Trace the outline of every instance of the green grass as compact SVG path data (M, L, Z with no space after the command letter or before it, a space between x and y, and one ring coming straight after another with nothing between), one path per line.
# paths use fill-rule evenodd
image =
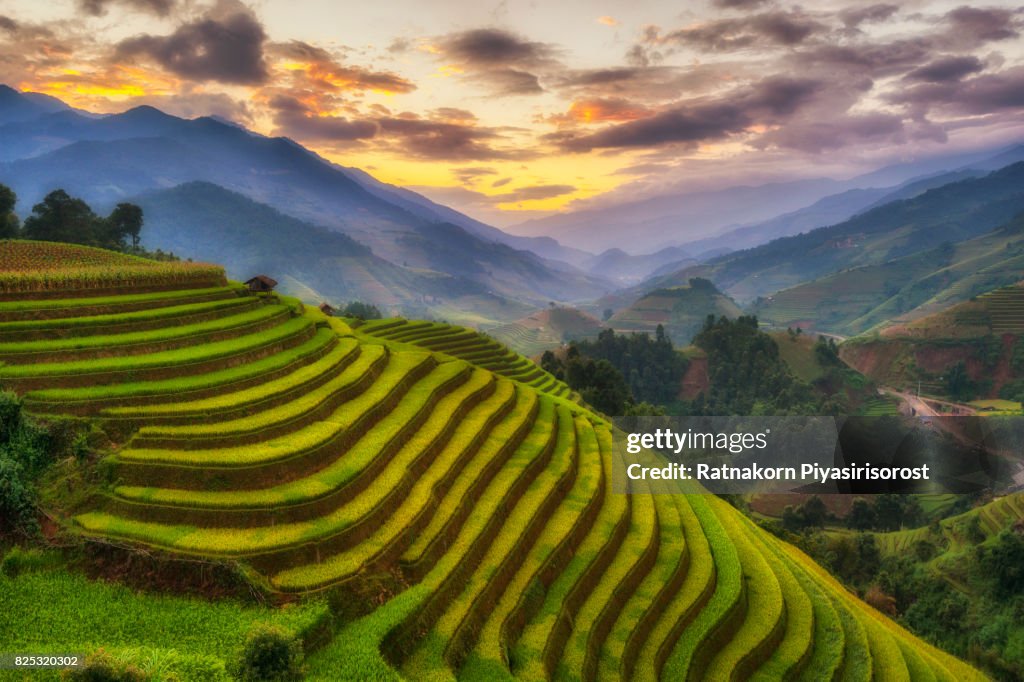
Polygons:
M283 341L311 328L311 322L304 318L293 318L271 329L228 340L208 343L196 348L185 348L134 356L103 358L79 361L39 364L0 366L0 379L45 378L57 383L69 376L113 373L123 373L131 377L131 372L175 368L187 373L190 365L226 358Z
M151 655L186 657L209 657L222 663L231 659L242 644L248 631L258 623L272 624L297 633L312 627L326 615L326 604L317 600L281 608L271 608L230 600L206 601L184 596L139 593L119 584L90 580L62 569L21 573L16 579L0 574L0 601L5 615L0 620L0 642L5 653L89 653L100 647L115 652L127 649L149 649Z

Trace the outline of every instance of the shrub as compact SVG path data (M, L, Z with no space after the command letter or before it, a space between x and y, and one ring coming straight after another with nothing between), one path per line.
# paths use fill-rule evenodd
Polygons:
M14 578L23 573L48 569L61 565L61 556L55 552L46 552L33 548L25 549L15 546L5 555L0 563L0 573L10 578Z
M63 677L74 682L141 682L147 678L140 670L133 665L117 661L104 650L100 649L87 656L83 666L67 671Z
M279 628L264 625L256 627L249 635L234 665L233 674L244 682L284 682L302 679L304 674L302 662L303 656L301 643L292 635Z

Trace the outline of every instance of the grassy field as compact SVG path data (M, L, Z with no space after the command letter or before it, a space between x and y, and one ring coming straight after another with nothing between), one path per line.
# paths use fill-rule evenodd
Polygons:
M310 679L781 679L918 679L981 679L966 663L932 649L853 597L798 551L768 535L719 498L660 485L636 487L630 496L611 492L610 481L618 462L607 417L587 410L566 387L525 358L469 328L391 318L355 326L273 295L251 297L229 287L228 297L249 298L247 311L275 311L262 330L214 340L176 321L200 314L213 327L237 313L232 305L210 306L208 286L190 311L187 286L178 295L120 300L101 287L93 307L76 291L64 308L48 298L44 316L17 319L18 351L0 370L36 414L72 412L117 435L116 447L79 478L58 480L74 463L57 468L42 500L55 525L50 536L69 546L110 543L151 556L173 556L234 567L266 604L155 595L85 578L63 566L0 578L5 649L110 648L133 660L172 661L159 679L192 664L185 678L218 679L246 632L257 622L274 622L301 637L325 618L325 594L334 606L334 638L310 640L307 671ZM65 328L104 330L108 324L128 324L119 334L143 334L151 345L129 355L119 343L104 358L84 359L92 335L83 332L59 359L49 355ZM186 329L179 348L160 347L163 320L167 329ZM70 609L83 614L79 620L59 618ZM119 316L101 322L78 320L99 315Z

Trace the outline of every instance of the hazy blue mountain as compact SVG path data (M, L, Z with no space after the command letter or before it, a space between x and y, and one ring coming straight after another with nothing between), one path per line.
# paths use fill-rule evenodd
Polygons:
M955 243L976 237L1005 223L1024 209L1024 163L1018 163L982 177L971 177L927 190L912 197L883 204L835 225L794 236L781 238L754 248L729 254L713 260L650 279L622 294L639 293L685 281L694 276L707 277L737 300L746 301L848 268L877 264L933 249L947 242Z
M493 294L481 296L480 284L470 279L400 267L374 255L370 249L341 233L314 226L211 183L192 182L168 189L147 191L130 199L143 207L146 218L142 236L145 247L169 250L181 257L208 260L224 264L231 278L243 280L257 274L267 274L280 282L283 291L314 301L325 300L335 305L352 300L371 300L386 310L411 315L462 310L471 315L500 319L529 308ZM493 314L507 308L507 315L494 318Z
M590 210L571 212L528 221L507 228L510 232L531 236L550 235L567 245L591 249L623 248L631 253L646 253L668 246L682 246L692 253L721 248L749 248L777 238L840 222L882 199L886 194L905 183L968 167L991 171L1022 159L1008 157L1001 162L995 159L1010 150L1002 148L943 155L891 165L842 181L823 178L724 188L716 191L672 194Z
M290 140L257 135L237 126L209 117L185 120L144 105L120 114L96 118L70 111L38 112L36 118L0 126L0 159L0 182L10 185L20 195L19 211L24 214L49 191L60 186L103 210L119 201L144 192L195 181L209 182L241 194L303 221L343 233L370 247L375 255L405 267L433 269L437 262L434 247L447 250L445 275L476 278L480 291L537 304L553 300L571 301L598 296L611 287L605 280L588 275L572 266L497 242L497 229L473 222L475 232L455 223L471 220L410 192L379 183L356 171L335 166ZM448 240L424 249L422 236Z

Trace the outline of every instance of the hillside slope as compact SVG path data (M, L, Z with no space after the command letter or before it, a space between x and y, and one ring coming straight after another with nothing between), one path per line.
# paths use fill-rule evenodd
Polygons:
M876 265L850 269L778 292L771 296L757 301L752 309L763 322L779 327L798 326L847 335L859 334L887 322L897 323L911 321L988 291L1018 281L1024 271L1024 213L1006 224L982 236L955 244L947 243L933 249Z
M672 339L682 345L687 344L702 326L707 316L737 318L742 312L731 299L705 280L691 279L687 285L661 288L650 291L626 307L615 312L606 323L618 332L629 332L654 333L658 325L662 325Z
M102 296L33 300L25 293L0 301L0 382L24 395L25 406L37 415L72 413L93 418L125 444L102 463L110 480L79 508L50 506L69 538L97 538L179 556L236 562L253 585L274 597L334 588L332 603L345 611L337 636L313 660L311 674L324 679L431 678L497 679L546 677L703 679L799 677L852 679L982 679L967 665L919 640L852 596L799 551L767 534L719 498L638 486L632 495L613 494L609 487L615 456L607 420L562 397L557 381L531 387L512 371L508 376L485 369L503 354L469 331L399 320L366 325L372 336L276 295L253 295L236 285L182 279L176 289L139 294L129 287Z
M912 198L888 203L865 212L839 224L814 230L808 233L779 239L755 248L730 254L662 278L654 278L636 288L640 289L664 286L663 282L696 276L709 278L723 291L743 302L847 269L878 264L980 236L1008 222L1024 209L1024 163L1017 163L981 177L966 179L929 190Z
M961 394L953 397L964 400L1001 397L1017 399L1018 392L1024 395L1021 384L1024 377L1024 347L1020 340L1024 332L1024 284L998 289L940 312L906 323L895 324L875 333L851 339L840 346L842 357L847 363L880 382L897 387L915 387L920 383L924 390L942 395L955 391Z
M503 233L412 193L374 181L363 174L336 166L287 138L269 138L210 117L185 120L144 105L118 114L97 117L67 109L51 112L35 107L35 117L0 124L0 182L13 188L20 198L19 210L24 214L47 193L59 187L101 209L137 195L195 181L213 183L306 222L348 235L395 265L443 270L449 276L473 279L482 290L529 301L532 306L552 300L574 300L599 296L609 285L563 262L550 260L521 249L533 242L516 237L503 242ZM557 246L543 239L543 251L557 251ZM31 98L15 92L27 104ZM440 259L439 249L449 257Z
M160 247L189 258L209 257L225 265L230 277L243 280L262 272L274 272L284 291L313 303L324 300L336 305L353 300L371 301L383 309L421 317L440 315L458 321L465 319L503 320L527 309L521 304L480 290L480 284L468 278L451 276L443 272L397 266L373 254L371 250L343 234L313 226L213 184L196 182L165 190L143 194L133 199L145 210L144 244L150 248Z
M541 354L546 350L555 349L570 340L593 339L605 326L592 315L572 307L555 306L543 309L512 322L493 327L484 328L487 334L529 357L534 357Z

